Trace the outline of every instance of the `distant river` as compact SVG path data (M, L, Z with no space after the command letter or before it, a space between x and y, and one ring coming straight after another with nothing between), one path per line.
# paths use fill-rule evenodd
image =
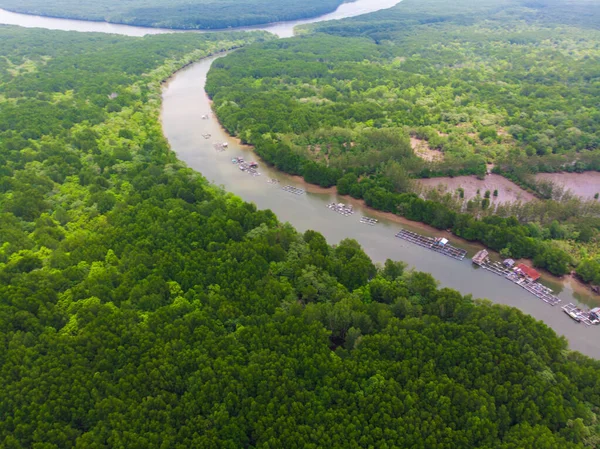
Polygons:
M439 281L441 286L453 288L464 294L471 294L476 298L486 298L496 303L513 306L544 322L569 340L571 348L600 359L600 327L589 327L574 322L563 313L559 306L551 307L508 281L489 272L474 268L469 259L460 262L393 237L400 228L411 228L418 232L431 235L434 231L416 224L404 223L401 219L363 208L359 202L352 201L356 211L353 216L345 217L329 210L326 205L333 201L347 203L352 200L337 197L332 191L307 185L298 179L268 168L259 159L261 176L253 177L242 172L231 161L232 156L242 156L248 160L257 159L252 152L226 133L212 114L209 100L204 91L207 71L218 56L202 60L177 73L164 89L162 118L163 130L177 156L214 183L263 209L269 208L283 221L288 221L300 231L311 229L319 231L333 244L345 238L355 238L376 263L388 258L405 261L412 267L430 273ZM11 13L0 9L0 23L72 31L113 33L131 36L177 32L172 30L137 27L96 22L59 19ZM392 7L399 0L360 0L342 5L335 12L313 19L273 24L245 29L270 31L281 37L291 37L296 25L350 17ZM571 286L545 282L559 293L563 303L584 301L593 304L592 296L582 292L575 293ZM279 187L287 184L306 189L306 195L295 195L284 191ZM378 225L370 226L358 222L362 215L379 219ZM215 142L228 142L228 150L218 153L213 146ZM475 245L462 244L472 254L479 248ZM279 180L277 184L266 182L273 178ZM203 114L210 116L208 120L202 119Z
M160 28L151 28L81 20L63 19L32 15L15 13L0 9L0 24L6 24L32 28L32 27L69 31L110 33L131 36L142 36L150 34L158 34L180 32L208 32L206 31L184 30L176 30ZM291 37L295 26L299 25L346 18L360 15L393 7L401 0L358 0L350 3L343 3L334 12L310 19L303 19L294 21L273 23L260 26L232 28L226 30L265 30L282 37ZM218 30L209 30L213 32Z

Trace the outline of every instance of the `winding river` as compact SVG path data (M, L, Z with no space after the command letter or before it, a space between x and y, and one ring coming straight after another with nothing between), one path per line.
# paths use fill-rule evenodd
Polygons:
M356 212L352 216L345 217L327 209L326 205L333 201L349 203L347 198L338 198L333 191L308 185L301 180L268 168L259 160L261 176L254 177L242 172L230 161L235 155L257 160L249 148L242 145L223 130L211 112L211 106L204 90L206 75L213 61L222 56L215 56L200 61L177 73L165 87L163 94L162 124L165 135L179 158L216 184L248 201L254 202L259 208L269 208L283 221L288 221L300 231L311 229L319 231L333 244L347 237L356 239L377 263L389 258L404 261L416 269L430 273L445 287L449 287L477 298L486 298L496 303L513 306L544 322L569 340L571 348L593 357L600 358L599 327L588 327L570 320L558 307L549 306L517 286L487 271L474 269L469 259L460 262L393 237L400 228L416 227L418 232L427 234L435 231L386 214L366 209L358 202L352 201ZM0 9L0 23L65 30L112 33L136 36L176 31L103 23L49 18L11 13ZM359 0L341 5L335 12L318 18L249 28L253 30L267 30L281 37L293 36L293 27L301 24L350 17L394 6L399 0ZM593 301L590 295L575 292L570 284L564 285L547 281L558 293L563 302ZM306 190L306 194L296 195L283 191L280 187L286 183ZM379 219L379 223L372 227L359 222L359 218L364 215ZM215 151L214 142L228 142L228 150L221 152ZM477 250L477 246L461 243L471 254ZM279 183L269 183L268 179L277 179Z
M54 18L34 15L15 13L6 10L0 9L0 24L15 25L31 28L42 28L67 31L92 32L110 33L131 36L142 36L150 34L158 34L182 32L207 32L192 30L177 30L161 28L151 28L125 25L102 22ZM248 27L230 28L226 30L244 31L261 30L268 31L280 37L290 37L294 35L294 26L330 20L334 20L353 17L393 7L402 0L354 0L356 1L341 4L335 11L318 17L293 21L280 22ZM210 30L211 33L219 30Z

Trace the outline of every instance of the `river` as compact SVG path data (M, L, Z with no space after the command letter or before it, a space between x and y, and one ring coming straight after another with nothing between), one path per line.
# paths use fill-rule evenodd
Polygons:
M151 28L100 22L56 18L16 13L0 9L0 24L16 25L31 28L35 27L56 30L86 32L99 32L141 37L150 34L159 34L181 32L207 32L192 30L178 30L159 28ZM280 37L291 37L294 33L294 26L330 20L334 20L352 17L376 11L393 7L402 0L355 0L357 1L342 4L333 12L315 18L284 22L280 22L250 27L242 27L228 30L244 31L261 30L268 31ZM218 30L209 30L213 32Z
M288 221L300 231L311 229L319 231L333 244L347 237L356 239L375 262L382 262L388 258L404 261L416 269L431 273L439 282L441 286L453 288L464 294L471 294L476 298L486 298L496 303L514 306L540 320L568 339L571 348L593 357L600 358L599 328L576 323L568 318L559 307L551 307L508 281L489 272L473 268L469 259L460 262L393 237L401 227L414 227L421 233L434 232L416 224L405 224L401 219L363 208L359 202L353 202L356 212L347 218L325 208L332 201L349 202L337 197L333 191L308 185L295 178L260 165L261 176L254 177L242 172L231 161L232 156L242 156L246 159L257 159L248 147L242 145L223 130L211 112L210 102L204 90L207 73L213 61L221 56L215 56L198 62L177 73L164 88L163 96L162 125L172 148L181 160L216 184L261 208L271 209L282 221ZM53 29L113 33L136 36L174 31L113 24L49 18L10 13L0 10L0 23ZM335 12L318 18L270 25L247 29L271 31L281 37L292 36L294 27L300 24L349 17L394 6L398 0L360 0L343 5ZM578 295L569 284L552 283L551 287L558 291L563 303L585 301L589 303L592 296ZM308 190L305 195L296 195L283 191L280 186L289 184ZM364 215L377 218L380 222L373 227L360 223L358 218ZM213 146L215 142L228 142L228 150L218 153ZM477 249L476 245L462 245L472 253ZM277 185L266 181L270 178L278 179ZM209 115L209 120L201 119L203 115ZM205 133L212 136L208 139L204 138Z

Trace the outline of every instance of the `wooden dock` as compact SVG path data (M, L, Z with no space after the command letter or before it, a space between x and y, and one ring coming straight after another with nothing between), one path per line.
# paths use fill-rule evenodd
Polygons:
M282 187L282 191L283 189L284 191L298 195L301 195L305 193L305 190L294 187L290 185L285 185L287 186Z
M347 206L345 204L341 203L336 203L334 202L327 205L327 207L331 210L340 214L344 216L348 216L353 214L354 212L353 208L351 205Z
M447 243L443 245L435 238L423 236L407 230L402 230L395 235L395 236L410 242L458 260L463 260L467 253L467 251L453 246Z
M367 224L373 226L379 222L377 221L379 220L368 217L363 216L360 220L360 223Z

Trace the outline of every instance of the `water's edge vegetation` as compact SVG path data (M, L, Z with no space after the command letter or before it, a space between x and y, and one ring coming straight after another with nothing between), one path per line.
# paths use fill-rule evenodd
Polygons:
M0 0L0 8L13 12L59 18L96 21L147 27L192 30L210 30L253 26L275 22L287 21L317 17L336 10L344 0L306 0L301 2L281 0L276 2L263 0L240 0L236 1L224 0L196 0L192 2L180 0L170 0L167 5L158 0L130 0L126 2L118 0L98 0L91 2L83 2L76 0L56 0L49 2L42 0Z
M567 350L567 343L546 326L515 309L472 300L448 289L438 290L431 275L406 271L400 262L376 268L355 241L345 241L332 248L317 232L298 233L272 215L223 192L177 161L163 137L159 125L160 82L193 59L269 37L264 34L169 35L137 39L2 27L0 83L0 203L2 244L0 254L0 382L0 440L6 448L197 447L394 447L578 448L597 443L598 362Z
M239 448L398 447L514 449L592 448L600 445L600 362L569 350L567 342L544 324L512 308L466 297L450 289L439 289L431 275L407 270L399 261L375 266L356 242L347 239L332 247L317 231L299 233L268 210L261 210L213 185L178 160L163 136L159 120L162 82L189 63L212 54L273 39L266 33L183 34L133 38L0 27L0 252L0 446L8 448Z
M600 166L600 117L595 106L598 95L598 32L587 19L578 24L570 13L558 14L566 6L549 1L534 5L515 0L476 3L464 0L442 9L436 0L418 2L406 0L390 10L336 22L313 25L305 28L301 37L246 48L215 62L208 76L207 91L214 101L214 110L227 131L254 146L257 153L270 165L324 187L337 186L339 193L362 199L371 207L454 232L458 237L480 242L507 257L532 259L534 264L560 277L575 269L584 282L600 283L598 202L571 197L551 184L534 182L536 172L597 170ZM465 199L464 191L421 193L414 188L413 178L473 174L484 177L489 163L495 163L494 170L535 192L543 200L520 204L495 206L497 192L487 191ZM411 148L410 137L426 144L443 159L423 160ZM598 17L593 7L589 15Z

